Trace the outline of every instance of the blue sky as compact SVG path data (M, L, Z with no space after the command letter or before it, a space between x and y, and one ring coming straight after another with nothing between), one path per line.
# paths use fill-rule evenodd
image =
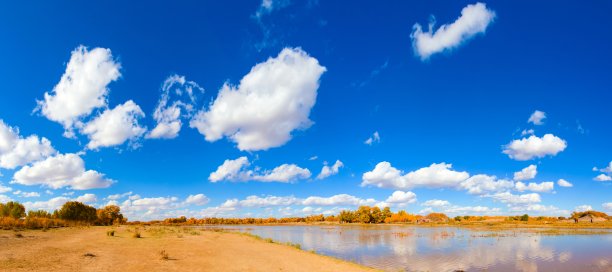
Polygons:
M361 0L349 5L335 1L290 1L266 0L231 3L190 1L167 3L127 4L121 1L79 4L39 2L35 4L3 3L0 9L0 72L3 84L0 102L0 201L18 200L31 209L55 209L67 200L78 199L96 206L119 204L130 219L152 219L170 216L283 216L333 212L363 204L384 206L416 213L440 211L452 214L523 214L568 215L571 211L589 209L612 211L611 98L612 75L609 3L493 1L484 2L446 1L369 3Z

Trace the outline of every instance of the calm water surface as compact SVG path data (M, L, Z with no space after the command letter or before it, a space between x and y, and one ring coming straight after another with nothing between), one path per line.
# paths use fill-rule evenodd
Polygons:
M222 226L222 228L250 233L282 242L298 243L306 250L314 250L318 253L356 262L364 265L389 271L452 271L456 270L477 271L612 271L612 234L594 235L542 235L527 229L494 231L447 227L381 226L252 226Z

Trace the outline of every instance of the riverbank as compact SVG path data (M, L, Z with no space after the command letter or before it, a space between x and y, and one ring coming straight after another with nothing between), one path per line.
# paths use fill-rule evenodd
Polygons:
M369 268L352 263L316 254L289 246L275 243L241 234L199 230L187 227L144 227L122 226L117 228L105 227L63 228L44 231L0 231L0 271L7 271L375 271ZM109 230L115 230L112 237ZM135 238L139 234L141 238Z

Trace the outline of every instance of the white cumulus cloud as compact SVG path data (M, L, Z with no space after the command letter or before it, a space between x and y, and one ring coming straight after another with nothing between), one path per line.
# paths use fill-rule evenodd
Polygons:
M528 120L528 123L532 123L535 125L541 125L543 124L543 120L546 119L546 113L538 110L535 110L530 116Z
M423 206L434 207L440 207L449 206L450 204L450 202L445 200L432 199L427 201L422 204Z
M292 131L299 129L305 129L311 126L312 122L309 118L310 112L316 101L320 77L327 70L318 61L299 48L285 48L275 57L254 66L248 74L242 78L238 87L226 84L220 90L217 97L212 103L208 110L199 111L191 121L190 126L197 129L203 135L207 141L213 142L226 137L237 144L238 149L251 151L258 150L264 150L283 145L290 140Z
M604 174L601 174L597 176L593 179L596 181L602 181L600 182L608 181L612 181L612 177Z
M503 179L499 179L495 176L491 176L482 174L478 174L471 177L460 183L459 187L468 191L469 194L480 194L498 192L507 190L513 188L514 186L513 182L508 180Z
M515 187L516 190L521 192L525 191L542 192L549 192L553 190L554 188L554 182L553 182L531 183L527 184L524 183L519 181L520 182L516 182Z
M573 187L573 184L568 181L564 179L560 179L557 181L557 185L563 187Z
M340 168L341 168L345 165L339 160L336 160L336 161L333 165L329 166L328 165L324 165L321 171L317 176L316 178L319 179L324 179L332 175L334 175L338 173Z
M514 175L514 180L517 181L529 180L535 178L537 173L537 166L535 165L529 165L529 166L525 168L518 172L515 172Z
M207 204L210 200L210 199L203 194L197 194L195 195L189 195L185 201L185 204L192 205L197 205L199 206Z
M477 3L465 6L462 10L460 17L456 19L453 23L442 25L434 32L435 21L430 22L428 30L424 31L422 26L417 23L413 26L413 31L411 35L414 52L423 60L428 59L431 55L456 48L479 33L484 33L489 25L491 24L496 16L495 12L487 8L484 3Z
M25 166L13 174L13 183L27 185L40 185L54 189L66 187L77 190L84 190L96 188L105 188L110 186L115 181L104 178L104 175L92 170L85 170L84 162L77 154L60 154L35 163L30 166Z
M361 186L365 186L369 185L384 188L409 189L419 187L435 188L450 187L457 187L462 181L466 180L470 175L466 172L451 171L452 165L443 162L438 164L434 163L429 166L405 174L401 171L393 167L389 162L384 161L377 164L373 170L363 174Z
M292 182L297 180L310 178L311 173L308 169L300 167L294 164L283 164L271 170L262 170L257 167L253 170L246 169L250 164L249 160L244 156L234 160L225 160L223 164L218 167L217 170L209 175L209 181L216 182L225 180L230 181L250 181L273 182Z
M87 135L90 141L86 147L90 149L97 149L100 147L105 147L114 146L122 144L128 140L134 141L146 132L146 128L139 126L138 119L144 117L144 113L138 105L131 100L117 106L115 108L106 110L84 126L81 132Z
M0 119L0 168L12 169L29 163L43 159L56 153L56 150L51 146L51 142L44 137L40 138L36 135L31 135L25 138L20 136L18 128L11 127L4 123L4 121Z
M78 123L80 118L84 117L90 114L94 109L103 107L107 105L107 97L109 92L108 85L120 77L120 63L114 60L110 50L105 48L96 48L89 50L84 46L78 46L72 53L66 69L59 82L50 93L46 92L44 95L44 100L37 101L39 108L44 116L51 120L62 124L66 130L65 135L69 137L73 136L72 130L74 125Z
M503 153L508 155L512 159L522 161L545 157L546 155L554 156L565 149L567 145L566 141L552 134L546 134L541 138L534 135L527 138L523 138L518 140L514 140L508 144L504 146Z

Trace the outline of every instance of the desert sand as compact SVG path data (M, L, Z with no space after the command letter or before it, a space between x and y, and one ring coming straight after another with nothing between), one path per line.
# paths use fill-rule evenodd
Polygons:
M45 231L0 231L0 271L374 271L356 264L316 254L285 245L277 244L236 233L202 231L179 227L152 227L140 228L141 238L133 238L134 227L123 226L117 228L103 227L62 228ZM115 236L107 236L107 230L116 229ZM167 253L167 259L163 259L162 249Z

